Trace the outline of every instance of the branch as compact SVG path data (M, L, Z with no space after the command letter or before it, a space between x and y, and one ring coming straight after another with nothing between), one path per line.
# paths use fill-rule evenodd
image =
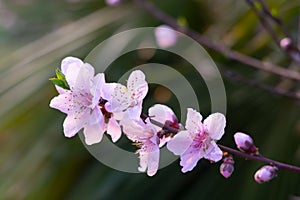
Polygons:
M244 77L232 71L227 69L228 70L224 70L224 71L222 74L229 79L234 81L244 83L252 86L256 86L258 88L262 89L271 93L287 97L292 98L298 100L300 100L300 95L294 92L289 91L271 86L266 84L261 83L255 80L251 80Z
M262 0L245 0L255 13L263 27L269 34L278 46L294 61L299 64L300 64L300 52L296 44L292 41L291 37L279 18L276 18L271 12ZM275 23L279 28L282 33L283 33L284 37L285 38L281 39L278 37L276 33L273 29L271 24L269 23L268 19ZM285 39L285 40L289 39L290 43L286 44L285 43L281 44L281 41ZM258 3L259 7L254 3Z
M263 156L261 154L257 155L253 155L239 151L223 145L219 144L217 144L219 147L223 152L227 152L231 154L236 156L241 157L247 160L252 160L268 164L276 166L278 169L282 169L295 172L298 173L300 173L300 167L295 166L287 164L270 159ZM151 123L164 129L166 133L173 133L175 134L179 132L180 130L161 123L149 117ZM142 113L141 117L144 121L148 116Z
M300 80L300 73L286 69L280 67L271 63L265 63L261 61L251 57L245 55L236 51L231 50L224 45L219 43L218 44L214 42L208 38L192 30L183 27L178 24L176 20L171 17L160 10L151 3L144 0L133 0L138 6L152 14L155 17L166 24L167 24L174 29L185 34L189 36L201 44L220 53L229 58L240 62L252 67L271 73L275 74L288 79Z

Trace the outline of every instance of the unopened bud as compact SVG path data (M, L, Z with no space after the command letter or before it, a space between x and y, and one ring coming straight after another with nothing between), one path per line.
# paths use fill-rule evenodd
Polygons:
M121 0L105 0L106 4L110 6L115 6L120 4L121 2Z
M170 27L166 25L161 25L161 26L156 27L154 32L156 41L158 46L162 48L167 48L173 46L177 41L177 36L178 38L177 32Z
M254 178L257 183L262 183L267 182L271 180L277 176L277 174L278 168L276 166L266 165L261 168L255 173Z
M253 140L250 136L244 133L238 132L234 134L234 139L236 144L238 148L239 149L244 152L251 154L258 154L258 148L254 145Z
M230 177L234 170L234 161L232 156L230 155L231 156L227 156L223 158L223 162L220 166L220 172L223 177L228 178Z
M290 48L292 44L292 40L290 38L286 37L284 38L280 41L280 47L285 50L289 49Z

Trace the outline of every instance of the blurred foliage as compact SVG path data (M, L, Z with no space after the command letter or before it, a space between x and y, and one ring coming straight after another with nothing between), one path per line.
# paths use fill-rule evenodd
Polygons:
M199 162L197 166L191 173L181 174L178 160L169 166L158 171L157 175L151 178L144 174L130 174L117 171L102 164L92 157L83 146L78 136L68 139L63 136L62 127L64 115L48 107L50 99L57 93L48 79L54 76L55 70L60 64L61 59L69 55L77 56L83 59L97 44L116 32L130 28L161 25L158 21L129 2L116 7L107 7L103 1L93 0L0 0L0 51L1 55L0 66L0 144L1 148L0 159L0 199L186 199L293 199L300 196L300 175L286 171L280 171L279 176L269 183L260 185L254 182L253 175L262 164L236 158L235 173L226 181L218 172L219 163L211 164L204 160ZM300 117L299 101L275 95L254 87L224 79L228 101L226 134L220 143L233 147L232 135L237 131L244 131L251 134L264 155L271 158L300 166ZM163 1L155 0L155 4L174 17L184 19L190 27L217 41L224 43L230 47L251 56L292 68L293 64L279 49L265 32L255 16L244 1L230 0L226 1L216 0ZM186 61L166 52L156 51L153 56L147 59L141 59L137 53L133 52L119 59L113 63L107 74L108 80L117 80L123 73L112 66L121 64L125 69L148 61L162 63L183 71L194 81L192 85L198 93L201 111L206 117L210 111L210 101L204 82L189 69ZM278 86L286 81L260 71L255 70L224 57L218 53L208 50L217 65L231 69L250 78ZM294 38L299 35L298 28L299 3L295 1L270 0L266 2L283 21ZM170 99L155 98L157 85L152 85L146 103L147 107L157 102L169 104L178 114L178 103L167 89L160 88L161 94L169 95ZM288 81L287 87L299 87L299 83ZM170 78L167 73L160 75Z

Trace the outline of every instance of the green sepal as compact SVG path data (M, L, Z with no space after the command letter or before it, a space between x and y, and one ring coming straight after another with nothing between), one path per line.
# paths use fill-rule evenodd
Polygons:
M70 88L66 80L65 76L58 67L56 70L56 76L57 77L48 79L54 84L64 89L69 90L70 90Z

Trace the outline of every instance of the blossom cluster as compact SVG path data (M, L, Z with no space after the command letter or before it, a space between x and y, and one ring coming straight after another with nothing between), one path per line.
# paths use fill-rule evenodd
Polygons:
M159 168L160 148L166 145L167 149L180 157L181 171L184 173L193 170L201 158L206 159L212 162L217 162L223 159L220 169L221 174L227 178L231 175L234 170L233 163L234 165L233 157L222 152L216 142L221 139L225 132L226 120L225 116L221 113L213 113L203 120L202 115L197 111L191 108L187 108L187 114L185 126L180 123L172 109L165 105L160 104L156 104L149 108L147 115L142 113L142 107L143 101L148 92L148 84L142 71L138 70L133 71L128 78L126 86L119 83L106 83L104 73L95 74L94 67L75 57L66 57L61 64L61 68L56 70L56 78L49 79L54 83L59 95L53 98L50 103L50 107L57 109L66 114L67 114L63 124L64 135L67 137L74 137L82 128L86 145L92 145L101 142L104 133L109 134L113 142L118 141L123 134L139 148L137 151L140 161L138 170L142 172L147 172L147 175L152 176L156 174ZM234 138L238 148L242 151L252 154L257 154L258 150L254 145L252 139L248 135L241 133L236 133ZM276 168L270 166L260 170L254 175L257 182L265 182L276 176ZM155 122L159 122L164 126L158 126Z

